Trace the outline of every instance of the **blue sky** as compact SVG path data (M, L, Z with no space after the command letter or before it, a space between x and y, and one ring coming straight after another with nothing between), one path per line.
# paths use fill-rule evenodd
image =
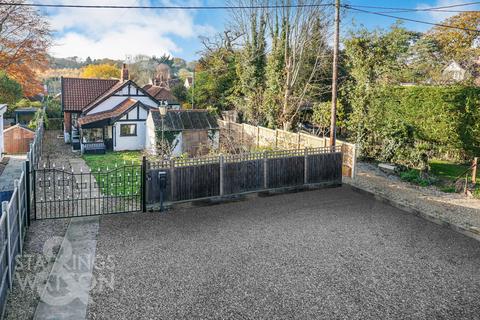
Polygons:
M189 61L198 58L197 52L201 49L200 36L212 37L216 32L222 31L229 18L228 12L223 10L156 10L110 9L97 10L85 9L43 9L43 13L47 15L55 32L55 45L52 49L52 54L61 57L73 56L98 58L107 57L126 60L130 56L138 54L159 55L166 53L183 58ZM157 4L155 5L186 5L204 6L223 5L224 1L216 0L77 0L34 0L39 3L72 3L95 4L138 5ZM442 6L469 2L466 0L405 0L401 1L373 0L346 0L342 2L355 5L415 8L427 8L433 6ZM342 21L342 30L345 31L353 27L352 21L357 25L363 25L371 29L378 27L388 27L395 19L359 13L347 12ZM395 15L433 22L439 22L454 13L422 12L414 13L395 13ZM429 30L429 26L406 21L405 26L410 29L421 31ZM480 9L480 6L469 6L461 9ZM378 9L364 9L373 11Z

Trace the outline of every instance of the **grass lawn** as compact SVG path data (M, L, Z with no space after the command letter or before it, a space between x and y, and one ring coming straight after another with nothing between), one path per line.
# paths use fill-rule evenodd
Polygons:
M85 161L92 171L104 170L108 167L110 169L115 167L115 163L119 167L124 165L124 163L128 165L134 164L138 165L141 164L142 155L141 151L120 151L118 152L108 152L105 154L87 154L82 156Z
M470 165L463 164L459 164L446 161L438 160L432 160L430 163L431 173L441 179L454 181L456 179L462 174L463 178ZM477 171L477 179L480 175ZM471 170L467 173L471 174Z
M119 196L127 196L138 195L140 190L141 176L141 166L142 153L139 151L126 151L122 152L109 152L103 155L101 154L90 154L82 156L92 171L96 179L97 182L101 187L103 195Z

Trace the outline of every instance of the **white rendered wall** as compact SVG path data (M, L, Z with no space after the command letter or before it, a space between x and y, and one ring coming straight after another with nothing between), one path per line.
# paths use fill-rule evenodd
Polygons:
M115 128L114 147L114 151L133 150L143 150L145 147L146 125L145 121L119 121L114 124ZM137 124L137 136L120 136L120 124Z

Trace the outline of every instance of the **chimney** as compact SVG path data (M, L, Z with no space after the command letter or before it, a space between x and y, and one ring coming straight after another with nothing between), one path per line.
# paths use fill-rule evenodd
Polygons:
M129 80L129 72L127 68L127 65L124 63L122 67L121 74L121 79L122 81L126 81Z

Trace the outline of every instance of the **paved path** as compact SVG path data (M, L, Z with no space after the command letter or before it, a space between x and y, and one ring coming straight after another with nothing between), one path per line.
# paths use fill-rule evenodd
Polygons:
M372 197L354 191L348 186L337 188L269 197L213 206L173 210L165 214L156 213L101 216L96 254L98 259L109 255L114 262L114 289L93 290L88 308L88 319L457 319L480 319L480 242L377 201ZM94 278L105 276L104 271L94 270Z
M0 191L8 191L14 189L14 180L20 178L21 173L23 169L23 164L26 158L26 155L9 155L8 157L10 158L7 165L2 173L0 177Z
M89 290L92 283L92 275L94 264L96 245L96 241L99 217L89 217L87 218L73 218L70 223L61 246L60 252L57 256L48 279L46 288L41 296L41 301L37 307L35 314L34 319L39 320L49 319L64 320L81 320L85 319L89 295Z

